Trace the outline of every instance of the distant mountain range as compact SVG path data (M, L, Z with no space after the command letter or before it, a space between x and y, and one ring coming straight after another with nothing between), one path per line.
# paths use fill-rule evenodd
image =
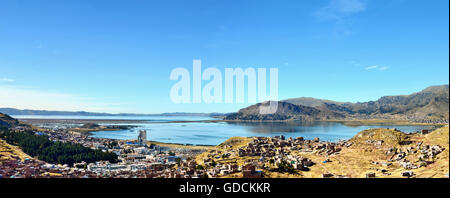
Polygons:
M46 116L44 115L53 116L208 116L212 117L217 116L221 116L225 114L217 113L200 113L178 112L170 113L154 114L145 114L123 113L114 114L106 113L101 113L93 112L79 111L73 112L75 111L58 111L36 110L32 110L26 109L22 110L13 108L0 108L0 113L2 113L10 115L37 115Z
M284 100L279 102L277 111L273 114L263 115L259 113L259 106L268 104L266 103L259 103L240 110L236 113L229 114L223 119L228 120L325 120L362 119L388 119L411 120L449 120L449 85L442 85L440 86L431 86L419 92L408 95L390 96L385 96L375 101L358 103L344 102L337 102L329 100L319 99L304 97Z

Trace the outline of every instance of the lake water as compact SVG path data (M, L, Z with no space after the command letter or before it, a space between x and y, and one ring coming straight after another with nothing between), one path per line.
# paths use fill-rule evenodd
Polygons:
M202 121L215 119L208 117L165 116L126 117L112 116L40 116L13 116L17 118L65 119L90 119L113 120L119 120L123 119L130 120L139 120L139 122L122 124L117 123L116 125L133 125L138 127L127 130L115 131L105 131L93 132L93 137L117 139L136 139L138 135L139 130L146 130L148 140L170 143L175 143L201 145L217 145L234 136L242 136L246 137L255 136L273 136L284 135L286 138L302 136L306 139L312 139L318 136L321 140L332 141L336 141L351 138L360 131L371 128L397 128L404 132L414 132L423 129L433 129L433 126L408 126L394 125L362 126L352 127L344 125L340 123L328 122L300 123L278 123L266 122L262 123L258 122L237 123L221 122L198 122L172 123L169 121ZM98 124L111 125L111 123L100 123Z

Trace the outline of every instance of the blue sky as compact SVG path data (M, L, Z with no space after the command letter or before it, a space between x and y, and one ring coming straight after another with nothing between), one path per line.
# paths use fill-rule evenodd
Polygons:
M258 0L224 1L202 0L188 1L180 0L162 1L44 0L35 1L1 0L0 8L0 107L58 110L80 110L117 113L122 112L150 113L173 112L232 112L249 104L173 104L169 96L171 87L177 82L169 80L170 71L177 67L192 68L192 59L202 59L203 68L214 67L221 69L228 67L275 67L279 69L279 98L284 99L304 96L351 102L375 100L384 95L410 94L432 85L449 84L449 2L445 0L424 1L410 0L350 0L270 1Z

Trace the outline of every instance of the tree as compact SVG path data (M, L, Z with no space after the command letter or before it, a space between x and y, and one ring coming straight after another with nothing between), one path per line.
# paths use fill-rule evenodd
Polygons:
M32 131L20 132L13 132L6 130L0 131L0 138L2 138L10 144L16 145L20 147L24 152L32 156L36 156L40 160L45 161L49 163L56 163L73 165L73 163L77 163L83 161L89 163L99 161L108 161L112 163L118 162L117 154L109 152L104 152L100 150L95 150L85 147L80 144L57 142L50 141L46 135L40 135L42 136L35 135Z

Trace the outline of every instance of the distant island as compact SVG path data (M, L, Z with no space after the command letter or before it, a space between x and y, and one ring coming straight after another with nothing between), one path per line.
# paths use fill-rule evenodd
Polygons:
M278 102L278 110L273 114L259 114L259 107L268 105L268 102L259 103L242 109L235 113L228 114L223 120L238 121L275 121L298 120L304 121L327 120L366 120L373 119L406 120L425 123L448 123L449 117L449 85L443 85L439 86L431 86L419 92L408 95L389 96L385 96L375 101L354 103L348 102L337 102L329 100L310 98L305 97L289 99Z

